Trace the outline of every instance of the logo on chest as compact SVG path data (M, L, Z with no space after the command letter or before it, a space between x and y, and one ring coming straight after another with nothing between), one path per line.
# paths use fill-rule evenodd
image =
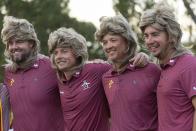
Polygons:
M90 85L90 83L85 80L84 80L82 84L83 91L84 90L91 88Z
M111 88L114 82L112 81L114 80L109 80L108 87Z
M8 81L10 82L8 82L10 87L12 87L15 81L13 78Z

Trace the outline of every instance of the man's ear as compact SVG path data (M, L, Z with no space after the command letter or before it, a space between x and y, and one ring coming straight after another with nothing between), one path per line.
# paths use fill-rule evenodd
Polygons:
M169 39L169 43L174 45L177 41L175 38L171 38L173 39Z

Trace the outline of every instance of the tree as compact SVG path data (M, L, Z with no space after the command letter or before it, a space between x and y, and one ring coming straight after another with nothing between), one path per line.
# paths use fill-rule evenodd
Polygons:
M187 10L187 14L190 15L195 24L196 24L196 14L194 13L194 9L191 8L191 4L192 5L196 6L196 2L194 1L193 3L193 0L188 0L190 1L186 0L183 0L184 6L185 6ZM196 7L195 10L196 12ZM194 2L195 2L195 3L194 4Z
M41 47L42 51L41 52L45 54L48 54L47 45L48 36L50 32L55 30L60 27L74 28L77 32L81 33L86 39L92 43L94 42L94 33L96 30L95 26L91 23L77 21L77 19L75 18L71 18L69 15L69 10L68 6L69 0L1 0L0 3L0 26L2 29L2 20L5 15L9 15L14 16L20 18L24 18L30 21L34 26L37 33L38 37L41 42ZM0 47L1 59L0 63L1 65L6 62L3 61L3 45L1 42ZM90 55L92 59L96 56L96 52L95 54ZM92 52L93 48L89 47L90 51L88 52ZM89 44L92 46L95 44Z
M119 13L123 15L130 23L130 24L132 27L134 32L136 32L138 37L139 43L143 43L141 32L138 27L139 27L139 19L141 16L142 11L144 10L152 7L154 3L153 0L144 0L141 2L137 0L117 0L119 1L113 0L114 6L115 7L113 7L116 13L119 14ZM141 49L143 52L147 52L147 49L146 51L143 44L140 44Z
M182 0L186 9L187 9L187 13L186 11L187 15L189 15L190 16L195 24L196 26L196 1L190 0ZM190 25L188 29L189 29L189 33L190 35L189 40L190 38L188 45L191 46L192 46L192 50L196 55L196 45L195 41L191 41L191 38L194 31L193 32L192 25Z
M151 8L154 4L155 3L154 0L117 0L113 0L114 4L114 8L117 14L119 12L125 17L126 17L132 26L133 30L138 34L139 42L142 43L143 43L142 39L141 35L142 36L140 31L138 27L139 25L139 19L141 16L141 12L142 12L147 9ZM196 14L195 16L196 8L196 1L194 0L182 0L187 10L187 15L190 15L193 21L196 23ZM189 45L191 45L194 52L196 52L196 44L192 44L196 42L189 41ZM191 26L187 26L187 27L189 30L190 38L193 37L191 36L193 31ZM144 52L146 51L143 45L144 44L140 44L141 47ZM179 0L174 1L177 2L179 2Z

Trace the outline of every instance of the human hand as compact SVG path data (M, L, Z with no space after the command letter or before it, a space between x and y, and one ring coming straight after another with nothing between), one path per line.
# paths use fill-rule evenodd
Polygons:
M149 62L149 56L146 54L142 52L140 52L136 54L133 58L129 60L130 64L135 67L137 66L138 67L142 67L146 66Z

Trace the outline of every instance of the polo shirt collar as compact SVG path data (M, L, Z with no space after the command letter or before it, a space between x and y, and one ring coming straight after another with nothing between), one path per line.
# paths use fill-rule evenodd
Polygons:
M64 82L62 83L65 83L69 81L74 78L78 78L80 75L82 71L82 69L81 69L77 71L72 75L72 76L70 80L65 79L65 76L62 81Z
M22 69L19 68L15 71L18 72L25 72L31 69L38 69L40 65L39 60L36 60L32 65L27 68L22 70Z
M139 68L140 67L136 67L131 64L128 64L125 68L125 70L119 73L115 70L113 68L108 72L112 75L121 74L127 70L133 71Z
M40 64L38 59L31 67L35 69L39 68Z
M176 57L171 59L167 62L169 63L164 64L160 64L160 67L163 69L165 69L169 67L173 67L176 63L179 57Z
M78 78L80 76L81 72L81 70L77 71L73 74L73 78L74 77Z
M181 54L173 57L174 58L171 58L167 64L160 64L160 67L163 69L165 69L169 67L173 67L177 62L180 58L186 55L192 55L192 54L185 52Z

